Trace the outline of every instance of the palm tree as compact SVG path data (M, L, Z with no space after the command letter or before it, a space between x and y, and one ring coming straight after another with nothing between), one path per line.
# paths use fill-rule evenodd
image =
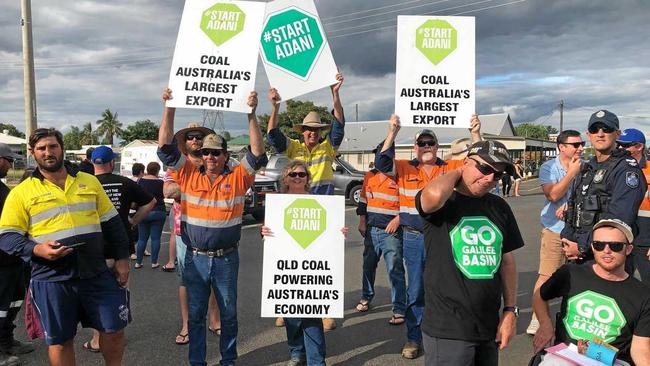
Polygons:
M99 125L96 132L100 136L104 136L102 143L108 143L113 146L114 138L122 133L122 124L117 118L119 114L110 111L110 109L106 109L102 114L102 118L96 121Z
M98 143L97 135L96 134L92 129L92 123L90 122L86 122L88 123L84 124L82 129L80 132L80 144L85 145L94 145Z

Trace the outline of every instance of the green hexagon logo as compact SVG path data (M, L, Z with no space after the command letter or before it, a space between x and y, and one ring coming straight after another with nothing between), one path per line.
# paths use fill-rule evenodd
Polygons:
M284 228L295 241L305 250L310 245L325 231L327 222L326 211L315 199L309 199L301 198L294 201L285 209Z
M567 302L567 311L563 321L564 326L567 333L570 337L576 341L582 339L591 340L595 338L601 339L605 342L613 342L621 333L622 328L626 325L626 320L616 301L613 298L588 290L573 296Z
M229 3L218 3L205 10L202 14L200 27L207 36L218 46L220 46L235 36L243 30L245 21L245 14L237 5Z
M262 55L266 63L270 64L303 80L307 80L324 46L324 33L316 16L310 14L301 9L294 7L290 7L269 15L263 28L261 41Z
M456 49L457 45L457 31L445 20L435 20L431 19L422 24L416 31L416 47L427 59L435 65L438 64Z
M463 217L460 221L449 234L451 243L454 260L459 270L469 279L490 279L494 277L494 273L498 270L501 262L502 254L503 235L498 227L485 216L472 216L470 217Z

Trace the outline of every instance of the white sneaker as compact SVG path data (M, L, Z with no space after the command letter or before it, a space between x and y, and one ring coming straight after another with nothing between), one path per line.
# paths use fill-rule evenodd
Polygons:
M132 260L136 260L137 258L136 254L131 254L130 259Z
M537 319L533 318L530 323L526 330L526 333L529 335L535 335L538 330L540 326L539 322Z

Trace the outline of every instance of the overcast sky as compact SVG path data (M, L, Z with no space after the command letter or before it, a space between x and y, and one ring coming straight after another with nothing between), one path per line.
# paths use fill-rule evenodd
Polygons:
M316 0L317 6L336 61L346 79L341 94L348 121L355 121L355 103L359 109L359 120L385 120L394 108L395 28L397 15L463 15L476 17L477 112L482 114L508 112L515 124L530 121L559 126L559 100L565 100L565 127L585 131L589 115L600 108L609 109L618 115L623 128L636 127L650 133L650 46L647 21L650 17L650 1L644 0L391 0ZM124 126L142 119L160 120L162 106L160 100L161 89L167 84L172 55L183 5L181 0L118 0L104 1L32 0L38 119L39 126L53 126L65 130L71 126L97 120L106 107L117 113ZM5 0L0 8L0 122L9 122L24 130L22 53L20 21L20 2ZM225 113L225 126L237 136L246 126L245 114ZM269 112L265 94L269 86L260 62L257 79L257 91L263 93L257 113ZM181 128L187 120L201 120L201 111L178 110L176 126ZM300 97L328 106L332 105L328 89Z

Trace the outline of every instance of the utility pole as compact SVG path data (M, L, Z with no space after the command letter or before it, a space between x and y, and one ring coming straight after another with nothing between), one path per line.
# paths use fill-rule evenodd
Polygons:
M358 122L358 104L355 104L355 114L356 118L355 121Z
M563 130L563 113L564 103L563 99L562 99L559 106L560 108L560 128L559 132L561 133Z
M26 134L27 140L35 128L36 130L37 122L35 86L34 67L33 46L32 29L31 0L21 0L21 21L23 48L24 85L24 100L25 114Z

